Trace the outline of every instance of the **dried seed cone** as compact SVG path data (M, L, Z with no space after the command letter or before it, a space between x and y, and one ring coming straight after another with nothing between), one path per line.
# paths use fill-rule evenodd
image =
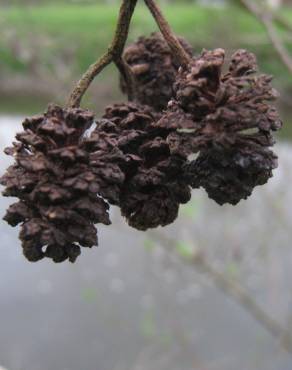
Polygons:
M265 184L272 175L272 170L277 167L277 157L270 149L274 142L272 133L280 128L282 124L275 108L270 104L278 96L271 86L271 77L266 75L256 75L257 66L255 56L244 50L239 50L232 56L227 73L223 73L225 53L221 48L213 51L204 51L200 57L192 60L187 69L180 69L175 85L176 97L169 104L168 111L155 126L160 127L170 127L173 131L168 138L171 151L182 155L199 154L196 159L185 165L185 179L195 188L203 186L210 197L220 204L228 203L235 204L249 196L255 186Z
M12 147L5 150L6 154L15 156L15 164L9 168L0 181L5 187L3 195L17 197L19 201L10 206L4 218L12 227L21 224L20 236L24 254L29 261L37 261L45 257L51 258L55 262L61 262L68 259L73 263L80 253L80 247L91 247L97 245L97 231L94 224L99 223L110 224L108 212L109 205L98 195L100 188L99 180L90 167L88 154L83 145L83 138L85 131L93 124L93 114L88 111L77 109L63 109L52 105L44 115L26 119L23 124L24 131L16 135L17 140Z
M160 226L164 226L174 221L178 215L179 204L187 202L190 198L190 191L189 186L179 180L185 158L179 155L171 155L166 139L168 130L152 128L152 124L160 118L160 114L156 113L151 107L133 103L111 105L107 107L103 120L97 121L97 126L90 139L91 143L96 143L96 148L103 146L109 146L115 149L120 155L119 166L125 177L125 181L120 187L120 198L115 202L121 209L122 215L125 216L130 226L143 230Z
M127 47L123 56L125 60L131 67L136 79L137 87L137 97L139 102L150 106L159 111L166 108L168 101L173 97L173 86L178 69L180 65L178 61L174 58L168 45L161 35L157 33L153 33L150 37L140 37L137 42ZM192 54L192 48L188 42L182 38L178 38L181 44L190 56ZM121 88L124 93L127 93L127 86L121 78Z
M196 160L185 166L185 175L189 182L193 188L203 187L211 198L221 205L227 203L235 205L241 200L251 195L255 186L264 185L272 175L272 170L277 167L277 156L270 150L255 143L249 146L247 142L242 142L242 147L238 141L236 149L224 150L211 150L203 151Z

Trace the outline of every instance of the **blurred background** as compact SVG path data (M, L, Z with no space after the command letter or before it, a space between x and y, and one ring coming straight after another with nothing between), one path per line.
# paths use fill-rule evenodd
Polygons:
M143 234L129 228L116 210L112 210L113 227L99 227L100 248L84 251L75 265L55 265L47 261L30 264L22 256L17 230L12 229L1 220L0 271L0 370L65 370L292 370L292 247L292 142L292 74L279 56L258 16L250 13L240 0L188 0L166 0L159 3L176 33L186 37L192 44L197 54L204 48L224 47L230 53L238 48L247 48L256 53L261 70L274 76L274 86L280 91L279 108L285 124L275 149L279 157L279 168L267 186L256 188L251 198L235 206L219 206L207 198L203 191L195 191L191 202L182 208L176 224ZM112 37L120 1L116 0L58 0L0 0L0 150L10 144L24 117L44 111L49 101L63 104L74 83L94 60L104 52ZM119 77L113 65L95 80L83 104L101 115L106 104L124 99L118 88ZM292 1L275 0L251 1L270 15L286 53L292 57ZM139 1L130 32L129 43L142 35L158 30L143 3ZM13 200L0 197L0 215ZM11 161L2 154L0 158L1 174Z

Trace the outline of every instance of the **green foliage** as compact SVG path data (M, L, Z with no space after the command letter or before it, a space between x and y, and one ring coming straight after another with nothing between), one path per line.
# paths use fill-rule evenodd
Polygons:
M67 2L64 4L60 3L29 7L25 6L12 6L1 9L0 22L0 28L13 30L22 41L35 34L43 34L51 38L56 53L69 46L76 49L77 72L83 71L94 59L104 51L112 37L118 10L116 5L78 5ZM220 8L208 8L190 4L181 3L170 5L164 5L165 15L172 25L175 32L188 38L198 52L204 47L208 48L221 47L232 49L239 47L248 47L258 55L261 67L268 72L280 77L283 84L291 83L291 78L287 78L288 75L276 57L268 42L262 26L252 17L234 7ZM148 34L157 28L144 5L139 5L133 20L129 41L133 40L143 33ZM1 37L1 59L3 64L2 56L4 47L8 48L4 41L5 37ZM4 62L14 67L15 62L4 58ZM286 17L292 19L292 11L286 11Z
M237 279L239 276L239 267L237 263L233 261L229 263L228 263L226 267L226 271L228 278L233 279Z
M24 72L26 69L26 64L22 61L15 57L10 49L6 48L5 48L4 44L2 47L0 44L0 57L1 55L0 65L1 67L1 64L6 66L16 72Z
M192 200L192 201L182 206L181 207L181 213L186 217L192 219L190 220L195 220L199 212L200 208L200 206L196 201Z
M81 291L81 295L83 300L88 303L93 303L97 301L97 293L95 289L89 287L87 288L86 288Z
M146 239L144 242L144 246L146 250L150 252L154 250L156 246L156 243L153 241L149 239Z
M176 250L180 256L184 258L184 259L191 260L194 256L195 251L193 245L192 245L189 243L183 241L179 241L176 245Z
M97 59L106 49L113 36L119 1L73 1L69 0L59 1L45 1L38 0L31 6L25 5L32 2L21 0L17 1L7 0L7 7L3 6L1 1L0 24L0 70L8 80L10 74L13 78L17 74L22 74L27 78L34 77L31 65L22 55L33 54L33 65L42 68L43 73L54 73L55 64L60 60L67 65L72 73L71 81L78 79L91 63ZM280 90L282 96L289 102L291 92L292 76L287 71L271 46L263 28L252 16L234 6L228 6L224 8L209 8L200 6L196 3L180 1L173 2L162 0L163 9L167 18L171 23L175 32L179 35L184 36L192 43L196 54L204 48L210 48L223 47L230 52L238 48L246 48L257 54L260 70L275 76L274 86ZM158 29L146 8L142 3L137 6L130 32L129 43L142 34L148 34ZM99 79L99 91L107 90L117 101L120 97L117 87L117 73L114 67L108 67ZM23 104L21 100L28 99L26 90L25 97L21 96L19 103L19 111L25 106L25 111L36 110L44 102L37 102L38 106ZM285 103L282 110L282 116L284 120L290 119L291 111L289 105ZM10 97L6 97L0 103L0 111L3 106L7 112L10 104ZM281 135L292 137L290 126L287 124ZM285 18L292 23L292 9L285 9ZM279 30L284 40L288 40L288 35ZM98 109L105 104L100 98L100 106L93 105ZM292 54L292 43L286 43ZM22 49L20 53L14 51L18 48ZM185 211L191 216L192 210Z

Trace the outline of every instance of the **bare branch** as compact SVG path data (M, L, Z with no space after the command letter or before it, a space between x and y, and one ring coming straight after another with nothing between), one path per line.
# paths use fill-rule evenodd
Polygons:
M137 3L137 0L123 0L120 10L119 16L114 37L106 53L96 62L92 64L76 85L69 97L67 107L78 107L83 97L91 83L102 70L113 61L115 61L119 68L125 74L125 80L130 83L129 75L129 71L126 72L125 65L121 61L121 57L128 35L131 19ZM134 90L130 86L130 91Z
M256 3L248 0L240 0L240 2L244 8L254 15L264 27L271 42L275 50L278 54L281 60L288 70L292 73L292 59L289 53L281 39L278 35L275 27L273 21L273 15L268 13L262 9L259 8Z
M160 9L154 0L144 0L146 4L153 16L156 21L161 32L168 44L173 54L179 61L183 65L187 65L191 59L184 49L171 29L169 24L164 17Z
M115 63L123 78L126 83L127 87L127 90L128 100L131 101L135 100L136 94L135 95L136 90L135 85L136 85L135 76L131 68L127 63L122 56L120 58L116 58Z
M281 14L276 13L272 13L272 18L279 26L283 28L287 31L291 33L292 33L292 26L289 21L280 15Z
M270 14L272 21L274 21L277 25L285 30L290 33L292 33L292 25L289 21L276 11L270 10ZM235 1L236 5L237 5L246 10L246 6L241 0L237 0Z
M187 262L201 273L205 275L210 279L211 279L215 286L238 303L259 323L275 338L276 338L283 349L292 354L292 338L289 332L284 328L275 320L266 313L249 293L240 285L234 281L227 278L224 273L217 271L207 259L201 251L195 251L192 257L184 260ZM174 251L176 248L176 242L172 239L163 234L156 232L152 232L150 235L169 250L170 245Z

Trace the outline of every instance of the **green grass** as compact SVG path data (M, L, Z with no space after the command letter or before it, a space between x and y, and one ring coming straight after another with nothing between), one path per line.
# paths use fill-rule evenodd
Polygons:
M29 59L25 55L27 51L35 55L37 65L46 66L49 71L54 71L54 63L59 58L63 58L66 64L70 65L75 78L79 77L82 72L105 51L113 35L118 11L118 5L64 5L59 3L54 5L14 6L2 7L0 14L0 69L13 76L18 74L30 76L31 66ZM162 7L168 20L177 34L184 36L192 43L197 54L203 48L223 47L230 51L239 48L247 48L256 53L262 71L275 75L276 86L286 91L291 90L292 78L280 61L269 43L263 28L252 16L243 11L231 6L224 8L208 8L197 5L183 3L179 5L163 5ZM129 43L142 34L148 34L158 29L145 6L141 4L137 8L133 20L129 37ZM285 10L285 17L292 22L292 10ZM109 68L102 78L103 82L113 71ZM292 55L292 42L289 46ZM18 48L21 52L14 52Z
M54 36L73 37L94 41L98 40L97 35L101 36L99 42L102 44L109 40L114 28L114 24L117 16L117 6L95 5L45 5L32 7L24 6L14 6L1 10L1 19L6 25L14 28L15 30L27 32L44 32ZM213 31L221 30L225 37L231 39L237 36L239 31L245 34L255 34L259 33L263 35L262 27L249 16L234 8L230 7L226 9L210 8L206 8L198 6L182 4L183 5L169 5L163 7L166 16L177 33L187 36L191 41L204 42L208 44L211 40L215 40L219 35ZM130 36L132 39L143 33L148 33L156 28L153 20L144 6L139 6L136 11L133 20L132 31ZM227 28L230 30L226 35L225 31Z
M79 36L80 31L89 34L99 28L104 32L112 30L117 16L118 6L102 5L73 5L51 4L40 6L13 6L1 9L1 19L8 22L15 27L36 28L40 31L50 32L54 34L78 34ZM211 33L214 28L216 29L223 26L230 28L230 36L234 37L237 30L246 33L263 33L263 29L253 18L253 17L234 7L218 8L208 8L197 5L192 5L182 4L180 5L171 5L163 6L164 13L176 31L189 36L195 39L205 35L206 32ZM138 6L133 19L133 31L138 33L152 30L154 23L145 6ZM285 12L286 18L292 20L292 12L290 10Z
M0 13L0 72L12 77L19 75L29 77L31 73L31 65L26 55L27 51L35 55L37 65L46 66L48 71L54 71L54 64L58 58L65 58L66 63L71 66L75 80L99 56L105 51L113 35L118 11L118 5L64 5L60 3L53 5L16 6L2 7ZM176 33L186 37L193 45L197 54L203 48L223 47L229 51L239 48L247 48L256 53L262 71L275 75L275 84L288 98L291 94L292 78L280 61L270 44L263 28L253 17L235 7L219 8L207 8L196 5L179 4L181 5L162 5L164 12ZM142 34L149 34L158 29L145 6L139 5L135 13L129 36L129 43ZM108 68L99 79L102 87L106 84L112 86L113 94L118 90L116 84L117 78L113 68ZM18 104L20 112L30 106L32 111L36 108L35 97L28 96L26 91L21 92ZM1 97L0 110L10 106L15 111L15 97ZM292 10L285 10L285 17L292 22ZM291 111L287 109L286 115L291 117ZM44 105L44 101L40 100L39 106ZM292 55L292 42L289 46ZM18 48L22 52L15 52ZM107 99L107 92L103 99Z
M0 17L0 27L13 30L18 35L20 42L27 43L28 38L34 35L48 35L52 41L49 48L51 52L57 53L64 47L70 47L77 48L77 65L80 70L84 68L100 54L104 51L112 36L117 15L117 6L101 5L61 5L25 6L14 6L2 9ZM187 37L195 46L198 51L203 47L224 47L228 48L245 47L251 42L250 48L258 53L264 65L268 66L268 71L274 72L273 52L268 44L263 28L250 16L236 8L230 7L224 9L208 8L192 5L183 4L163 6L167 18L177 33ZM149 33L157 28L145 7L139 6L134 16L130 37L130 41L142 34ZM13 69L22 70L23 66L11 58L9 51L5 50L5 38L0 41L0 50L1 62L8 65ZM292 21L292 12L290 11L285 15ZM265 60L267 53L271 56L270 61ZM258 44L253 44L256 39Z

